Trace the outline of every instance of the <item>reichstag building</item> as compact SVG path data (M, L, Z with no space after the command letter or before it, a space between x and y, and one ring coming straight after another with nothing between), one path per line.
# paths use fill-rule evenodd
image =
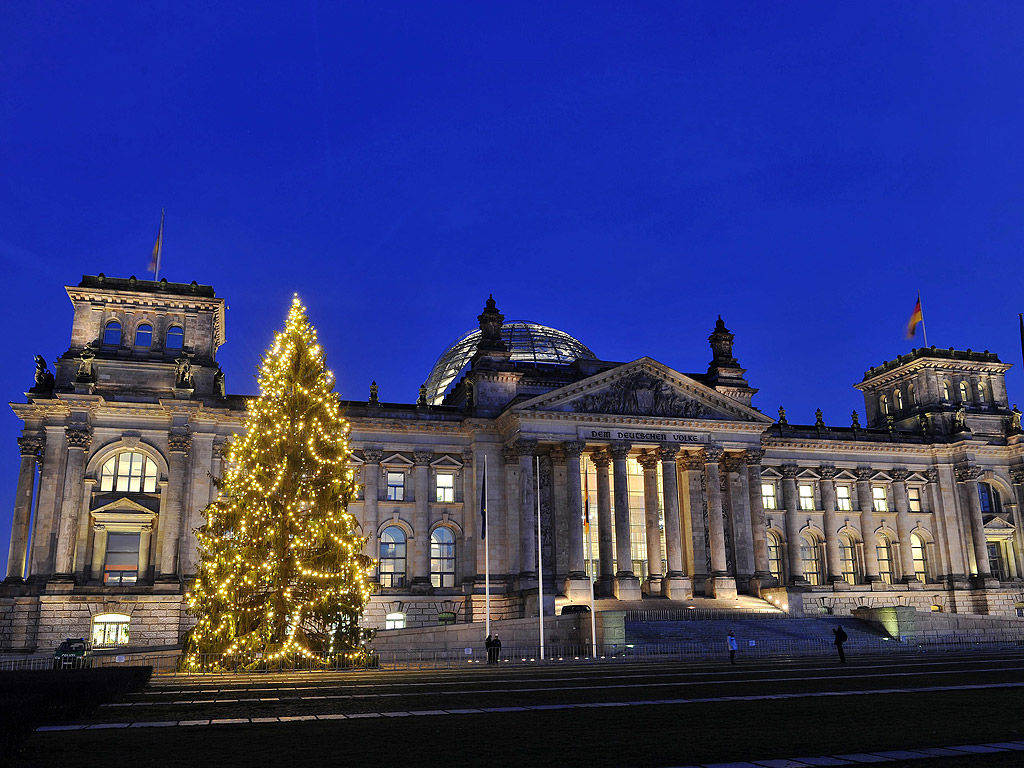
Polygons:
M719 317L710 334L711 361L705 372L681 373L645 356L625 363L600 360L587 346L563 332L534 323L506 322L492 298L477 319L478 324L441 354L414 403L379 402L374 385L365 401L343 402L352 427L352 466L362 487L353 505L379 585L366 614L369 627L398 628L484 620L485 545L495 619L536 615L538 547L546 593L562 604L612 600L724 598L747 594L787 606L791 615L846 614L858 606L909 605L919 610L1014 616L1024 612L1024 541L1019 516L1024 494L1024 446L1020 418L1005 392L1006 365L993 353L923 348L870 368L855 386L864 393L865 411L846 426L793 424L752 407L754 392L733 352L733 336ZM66 289L74 308L69 345L52 370L38 357L34 387L11 407L24 424L8 571L0 593L0 651L48 650L67 637L90 637L96 645L175 645L191 624L182 600L199 558L194 530L217 491L211 478L221 476L225 441L243 428L247 397L229 394L216 356L225 339L225 303L210 286L104 277L101 273ZM481 537L480 499L486 465L489 522L486 539Z

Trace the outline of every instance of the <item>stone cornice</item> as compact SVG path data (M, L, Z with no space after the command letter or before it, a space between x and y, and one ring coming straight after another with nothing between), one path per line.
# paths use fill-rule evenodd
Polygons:
M646 416L629 416L586 414L568 411L516 411L503 413L496 421L500 426L504 422L516 424L527 424L533 421L571 421L581 426L600 425L645 426L650 429L669 429L684 430L705 433L718 433L722 432L741 433L760 436L770 425L766 425L749 422L717 420L681 419L668 417Z

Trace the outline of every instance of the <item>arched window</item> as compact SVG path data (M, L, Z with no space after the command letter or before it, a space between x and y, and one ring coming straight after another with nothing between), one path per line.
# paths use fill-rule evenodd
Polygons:
M121 324L117 321L111 321L105 326L103 336L102 343L105 345L116 346L120 345L121 337Z
M879 400L880 408L881 412L885 415L889 415L889 409L888 400L886 395L881 395Z
M103 646L127 646L129 642L129 633L130 619L128 615L112 613L94 615L92 623L92 643L94 647Z
M431 585L436 588L455 587L455 541L452 531L444 526L436 528L431 535L430 566Z
M1002 514L1001 498L999 493L990 483L980 482L978 486L979 497L983 514L991 514L998 515Z
M986 394L985 386L983 382L979 381L977 385L977 394L979 403L984 403L987 401Z
M908 384L908 398L911 406L917 405L917 399L915 389L913 384Z
M152 344L152 334L153 330L151 325L147 323L143 323L137 327L135 338L135 346L140 347L150 347Z
M800 552L804 573L804 577L810 585L817 585L821 584L821 570L817 543L807 534L800 536Z
M182 349L183 345L184 333L182 327L174 325L167 329L165 345L166 349Z
M385 615L385 629L404 629L406 626L406 614L402 612L392 612Z
M396 526L389 526L381 534L379 553L379 579L382 587L404 587L406 579L406 534L402 529Z
M923 582L928 582L927 554L925 545L921 538L916 534L911 534L911 545L914 570L916 578Z
M848 535L841 535L839 538L839 545L841 569L841 574L845 581L852 585L856 585L859 581L857 567L855 546L853 541Z
M892 555L892 551L891 544L886 536L878 535L876 546L879 574L882 581L888 584L893 584Z
M947 381L943 381L942 386L942 394L943 400L949 401L951 399L950 394L950 383Z
M134 451L123 451L108 459L101 467L100 492L156 493L157 488L157 471L155 462L140 452Z
M783 581L781 544L778 538L773 532L769 531L766 536L767 540L768 565L770 574L777 579L780 583Z
M894 397L895 405L897 412L903 411L903 400L901 391L898 387L894 393Z
M959 385L960 401L965 404L970 403L970 399L969 390L966 382L961 381Z

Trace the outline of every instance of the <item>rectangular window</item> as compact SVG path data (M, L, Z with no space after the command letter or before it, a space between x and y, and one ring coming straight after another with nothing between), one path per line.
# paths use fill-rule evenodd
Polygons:
M799 498L799 508L806 511L815 509L814 488L812 484L801 484L798 486Z
M106 555L104 570L104 584L115 585L133 584L137 582L140 544L140 533L108 533Z
M920 488L910 487L907 491L909 511L914 512L922 512L921 493Z
M387 471L386 501L404 501L405 479L405 474L402 472L397 472Z
M761 489L763 507L767 510L772 510L777 509L776 492L776 487L774 483L762 483Z
M439 503L454 503L455 497L455 477L453 473L438 473L436 476L436 501Z
M886 490L885 486L872 486L872 491L873 507L875 512L887 512L888 508Z
M850 486L842 485L836 485L836 501L837 509L841 511L848 511L852 510L851 497L851 490Z

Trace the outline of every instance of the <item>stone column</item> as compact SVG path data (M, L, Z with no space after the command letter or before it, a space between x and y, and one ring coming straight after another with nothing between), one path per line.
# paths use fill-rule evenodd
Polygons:
M706 523L707 498L703 489L703 456L701 452L687 453L684 456L689 514L684 523L688 523L690 544L692 545L692 568L690 573L695 591L703 591L706 595L711 588L706 584L711 577L710 572L709 538ZM684 548L687 541L684 537Z
M659 460L657 454L643 450L637 459L643 469L644 501L648 572L647 579L643 586L643 591L651 595L661 595L663 587L661 531L658 498L657 475Z
M748 585L754 574L753 546L749 502L749 492L746 481L746 459L744 454L726 454L723 462L726 472L727 487L730 501L730 516L733 539L733 555L737 585Z
M581 441L570 441L563 444L566 460L566 493L568 524L568 575L564 588L564 594L573 602L589 600L591 584L585 570L585 551L581 478L581 454L585 446Z
M664 507L666 554L668 570L663 589L664 596L671 599L682 600L692 597L692 583L687 574L686 565L683 559L682 533L677 475L677 467L676 456L679 449L673 445L666 445L659 448L659 456L661 460Z
M785 510L785 528L786 532L789 572L789 583L795 585L803 585L807 584L804 574L800 548L800 533L798 499L796 480L799 469L796 465L783 465L780 469L782 475L783 503Z
M836 504L835 479L838 470L833 466L821 466L819 470L825 539L827 582L834 586L846 584L845 580L842 575L841 553L840 553Z
M175 585L181 582L177 571L178 559L178 551L181 534L181 523L182 501L186 461L191 445L191 434L186 431L173 431L168 434L169 461L168 482L165 490L167 498L159 524L159 534L161 541L161 552L157 582L167 585Z
M761 490L761 464L764 454L763 449L753 449L746 452L747 474L747 485L751 522L751 531L756 585L752 585L755 593L759 592L760 587L773 586L776 582L769 569L767 541L767 525Z
M881 584L877 555L873 498L871 490L870 481L874 474L873 470L867 467L861 467L856 470L857 481L856 485L860 515L860 522L861 534L864 544L863 550L865 570L864 578L867 583L874 584Z
M609 454L602 449L592 452L591 457L595 467L596 477L597 508L599 535L599 576L596 589L603 598L613 596L614 573L613 564L614 554L611 506L611 496L608 470L610 462Z
M86 561L87 549L89 541L92 521L90 511L94 490L98 481L94 478L85 477L82 481L80 513L78 527L75 537L76 543L72 560L76 582L84 583L90 577Z
M107 530L104 524L96 524L92 527L94 534L94 538L90 577L92 581L102 582L107 544ZM141 555L141 545L140 547L140 557Z
M29 529L33 506L36 468L45 443L45 438L41 436L18 437L21 458L16 493L7 571L5 583L19 583L23 580L26 566Z
M520 498L520 538L519 542L520 556L520 580L522 589L537 588L536 511L536 479L534 463L537 445L536 440L520 439L516 444L519 460Z
M68 426L66 430L68 449L68 455L56 551L55 574L51 580L57 582L73 582L73 556L77 539L78 522L82 498L80 484L84 476L85 460L91 444L92 433L88 427L78 426Z
M919 581L915 575L911 540L912 525L910 519L906 480L909 473L905 468L894 468L890 473L892 480L893 499L897 518L897 534L899 538L899 553L902 576L901 581L905 583L918 583Z
M720 446L709 444L704 450L701 460L704 464L705 492L708 509L708 528L712 573L705 587L705 593L715 598L727 598L736 596L736 580L729 576L726 552L719 462L724 452Z
M429 466L433 453L428 450L416 450L413 454L415 465L413 469L414 515L413 521L414 535L410 540L412 573L410 588L413 593L428 593L431 588L429 568L430 538L430 529Z
M621 600L636 600L642 597L639 580L632 570L632 554L627 465L627 457L632 445L623 441L614 441L609 449L612 458L615 528L615 548L617 565L614 589L616 597Z
M149 556L151 544L151 536L153 528L152 524L146 524L141 527L140 534L139 556L138 569L138 583L148 583ZM104 545L106 541L106 533L104 529Z
M380 462L383 455L382 447L370 447L363 450L364 457L363 474L363 512L362 531L367 540L363 553L376 560L378 556L379 498ZM379 575L375 573L372 581L379 582Z
M471 591L475 576L478 572L477 557L480 539L477 531L480 524L480 495L476 491L474 479L474 455L472 450L466 449L461 453L463 465L461 472L463 511L463 526L462 557L457 548L457 569L461 570L463 581ZM471 621L471 617L467 616L467 621Z
M1013 515L1013 522L1015 526L1014 543L1014 552L1016 560L1015 566L1018 574L1024 573L1024 528L1021 524L1021 516L1024 509L1024 467L1015 467L1009 472L1015 485L1016 505Z
M504 467L504 478L503 493L505 505L504 514L497 514L492 501L489 511L489 523L488 538L491 542L490 550L492 573L499 573L503 564L505 574L513 576L520 572L520 538L521 502L518 476L519 472L519 455L515 444L502 447L502 455ZM503 542L503 546L494 546L494 542Z
M983 582L995 579L989 569L987 546L984 529L984 525L978 486L978 481L983 477L983 472L979 467L967 464L963 464L956 467L956 480L964 486L964 491L967 495L969 523L973 545L978 581Z

